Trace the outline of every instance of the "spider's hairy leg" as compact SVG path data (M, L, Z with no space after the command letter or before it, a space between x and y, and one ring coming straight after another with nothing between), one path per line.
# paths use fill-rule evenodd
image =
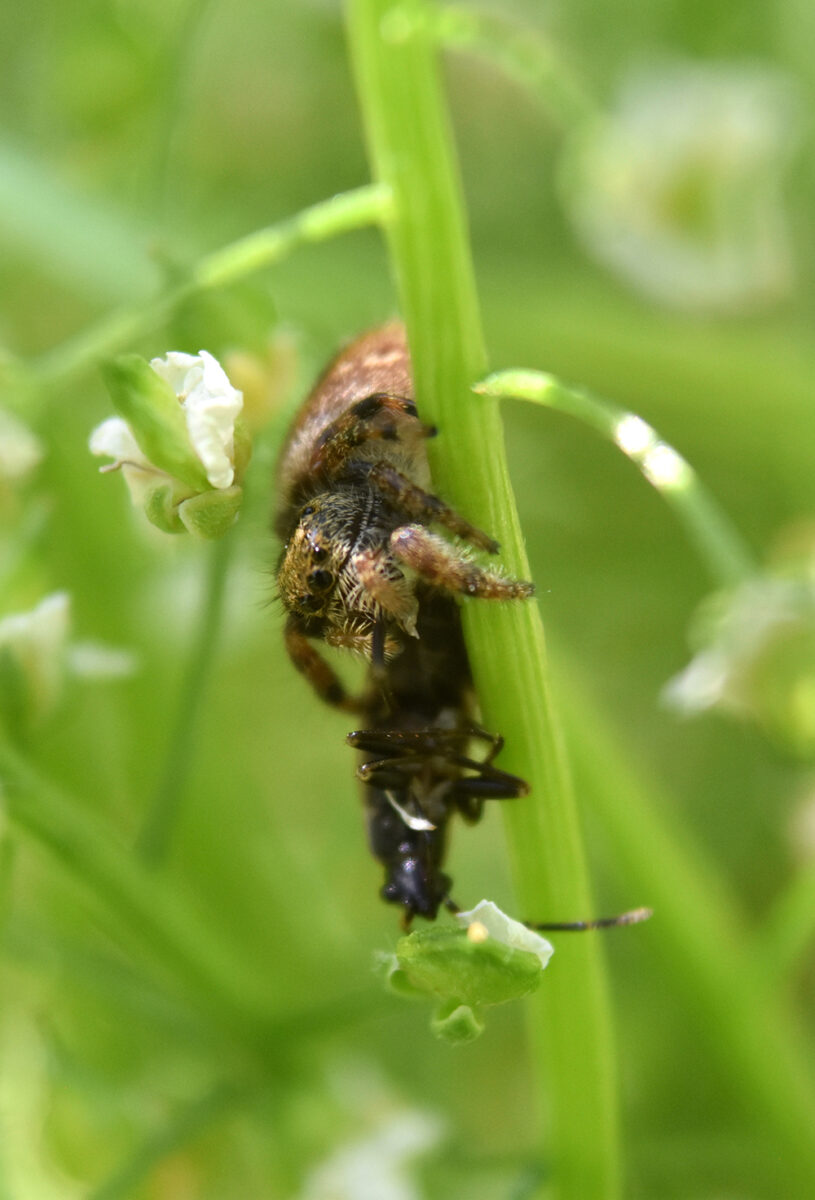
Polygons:
M414 483L389 463L381 461L374 463L353 463L353 470L368 480L385 498L398 511L415 521L426 523L436 522L467 541L489 553L497 553L501 547L495 540L474 526L438 497L426 491Z
M290 618L285 627L284 637L286 649L293 664L306 678L319 697L330 705L344 711L357 713L360 709L360 702L349 695L337 675L309 640L295 620Z
M413 400L387 393L376 393L365 397L351 405L324 429L314 445L309 464L309 474L322 473L330 477L337 474L345 465L353 450L366 442L376 440L414 442L419 439L435 436L436 428L419 421Z
M379 548L361 550L352 556L351 563L362 587L371 598L411 636L417 637L416 622L418 614L418 602L410 584L395 566L392 557L386 549Z
M391 551L399 561L414 570L428 583L442 590L485 599L505 600L526 599L534 595L534 587L532 583L503 576L472 561L453 545L418 524L408 524L394 530L390 538Z

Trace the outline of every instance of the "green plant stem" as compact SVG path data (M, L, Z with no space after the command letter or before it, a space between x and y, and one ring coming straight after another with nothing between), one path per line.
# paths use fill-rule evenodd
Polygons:
M434 8L432 30L441 44L452 49L479 55L497 66L511 79L515 80L539 101L547 116L561 129L567 131L593 117L598 109L595 102L574 71L569 67L561 50L548 42L539 32L516 24L500 15L457 5Z
M547 373L522 369L509 369L492 374L475 388L478 394L527 400L567 414L580 420L618 448L638 467L647 481L653 485L674 512L717 586L730 587L755 574L757 568L749 549L721 507L686 460L640 417L583 389L570 387Z
M165 860L169 851L173 831L177 823L194 754L196 733L205 700L223 614L228 572L236 542L236 533L234 529L209 548L209 560L199 625L193 640L178 697L176 713L168 750L154 798L138 840L138 849L145 862L157 866Z
M178 306L199 293L231 284L280 261L300 246L325 240L345 232L385 221L390 210L390 198L386 186L373 184L340 194L305 209L294 216L253 233L203 257L191 271L186 281L159 294L146 304L115 312L32 363L35 376L42 385L64 384L100 359L134 343L166 322Z
M647 954L660 958L672 991L695 1017L699 1036L705 1040L704 1057L718 1062L744 1119L752 1121L755 1137L772 1145L780 1196L815 1195L815 1087L807 1069L811 1054L791 1014L766 983L763 963L756 958L717 870L707 866L703 848L695 845L687 831L669 816L673 803L629 766L620 750L621 739L607 727L571 669L560 682L576 779L615 869L635 902L653 905L654 917L640 932L647 941Z
M754 954L761 966L764 979L768 988L772 989L789 981L815 941L815 864L810 862L801 866L775 902L755 937Z
M375 175L392 189L395 213L387 229L413 356L416 391L424 418L437 422L442 434L431 448L434 479L446 498L480 526L500 535L510 570L526 576L528 568L506 466L502 428L496 400L471 396L471 383L483 374L485 361L473 273L459 189L431 37L417 23L408 37L383 38L383 31L420 12L424 6L387 0L348 0L349 38ZM593 912L577 817L551 704L542 626L535 604L496 606L476 602L463 608L465 631L486 725L507 735L506 766L532 781L532 799L504 807L517 890L526 916L542 919L574 918ZM556 1195L563 1200L612 1200L618 1193L619 1160L614 1059L600 939L588 935L565 938L532 1006L541 1101L551 1123L547 1149Z

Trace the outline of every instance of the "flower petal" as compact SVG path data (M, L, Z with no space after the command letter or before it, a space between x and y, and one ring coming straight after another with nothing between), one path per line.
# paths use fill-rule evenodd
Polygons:
M550 942L521 923L509 917L492 902L483 899L472 911L455 913L455 919L465 928L475 924L481 925L492 939L516 949L526 951L536 955L540 960L542 967L546 966L554 950Z

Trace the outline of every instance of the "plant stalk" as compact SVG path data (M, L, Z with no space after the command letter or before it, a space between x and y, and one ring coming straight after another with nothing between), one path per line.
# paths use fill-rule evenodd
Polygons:
M433 476L443 495L478 525L501 537L506 566L521 577L529 572L507 470L502 428L496 399L472 396L470 388L485 370L485 356L468 237L432 36L422 24L423 3L388 0L347 0L348 33L375 178L392 189L393 213L387 231L412 353L416 390L422 416L440 426L440 437L430 447ZM532 782L532 798L504 808L516 887L525 917L552 920L594 915L578 820L550 698L543 629L535 603L498 606L477 602L463 606L465 632L486 726L506 735L505 766ZM542 1107L549 1120L546 1150L553 1193L562 1200L611 1200L619 1194L619 1156L614 1055L600 939L595 935L564 935L545 983L533 1004L533 1036Z

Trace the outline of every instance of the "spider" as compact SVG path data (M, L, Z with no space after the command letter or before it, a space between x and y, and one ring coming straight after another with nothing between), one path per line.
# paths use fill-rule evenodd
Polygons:
M498 553L498 544L429 491L429 472L424 442L437 431L419 420L413 398L408 350L402 325L393 323L361 336L331 363L300 410L281 452L278 476L280 506L274 526L284 542L277 578L280 595L288 614L284 640L293 663L327 702L354 712L360 707L346 695L335 673L311 643L315 641L370 654L375 664L398 653L408 637L416 637L420 587L500 601L522 599L533 595L533 584L512 579L476 563L467 551L430 530L435 523L490 554Z

